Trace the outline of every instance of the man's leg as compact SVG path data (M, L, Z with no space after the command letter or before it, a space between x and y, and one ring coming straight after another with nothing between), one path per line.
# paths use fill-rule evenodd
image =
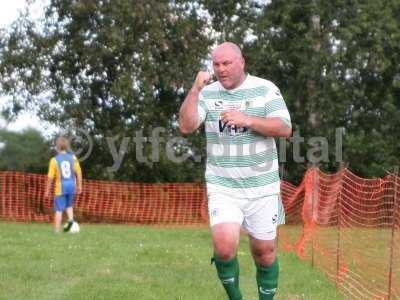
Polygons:
M217 270L218 276L226 291L230 300L243 300L239 287L239 265L236 254L239 245L240 231L240 223L221 223L215 225L211 228L214 250L214 255L213 259Z
M259 297L260 300L272 300L276 292L278 285L279 269L279 265L278 260L276 256L277 249L276 248L276 240L260 240L250 236L250 246L251 250L256 266L257 271L256 275Z
M278 195L274 195L253 202L249 202L245 209L245 214L244 227L248 230L250 238L249 239L251 251L256 265L257 271L256 275L259 297L260 300L269 300L273 299L277 289L279 272L279 265L276 256L277 249L276 244L277 226L283 222L284 216L283 210L280 207L280 200Z

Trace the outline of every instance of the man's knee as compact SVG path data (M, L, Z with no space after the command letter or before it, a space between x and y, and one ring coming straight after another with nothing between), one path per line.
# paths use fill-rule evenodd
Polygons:
M266 245L254 246L252 250L253 256L255 261L259 264L265 267L268 267L272 265L275 260L276 256L276 249L274 245L273 244L269 245L270 244Z
M239 225L235 224L220 224L213 227L212 230L214 249L215 254L219 259L224 260L228 260L235 257L239 243L240 229Z
M220 260L229 260L236 256L236 252L237 250L235 245L232 243L225 243L215 242L214 245L214 250L216 257L217 255Z

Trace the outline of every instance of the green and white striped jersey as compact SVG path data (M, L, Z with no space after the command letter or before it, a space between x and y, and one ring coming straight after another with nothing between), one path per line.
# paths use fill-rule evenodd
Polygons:
M283 98L278 88L271 82L248 74L247 77L240 87L232 90L227 90L217 81L203 88L199 96L198 112L200 121L205 123L205 127L207 142L207 162L205 175L208 193L222 193L241 198L255 199L280 193L279 167L277 150L274 138L263 136L247 128L240 128L233 126L228 126L220 120L220 114L224 111L233 109L241 111L248 115L268 118L273 117L279 117L289 126L291 126L290 116Z

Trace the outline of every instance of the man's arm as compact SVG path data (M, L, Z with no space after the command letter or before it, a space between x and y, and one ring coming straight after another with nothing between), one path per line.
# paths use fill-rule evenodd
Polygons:
M251 116L248 119L248 127L264 136L275 137L290 137L292 133L292 128L287 125L282 119L278 117L263 118Z
M211 76L208 72L200 71L197 75L194 83L191 89L187 95L180 109L179 114L179 127L182 134L187 134L191 133L197 129L200 125L198 111L198 101L200 92L207 83L211 78Z
M269 91L265 98L265 117L251 116L241 112L232 110L223 112L221 116L222 121L228 125L235 125L239 127L245 127L257 132L262 135L268 137L291 137L292 132L290 116L283 98L278 88L273 84L269 87Z
M250 116L238 111L230 110L231 111L226 111L221 114L222 121L228 125L234 125L240 127L244 127L249 128L259 133L264 136L273 137L290 137L292 133L292 128L287 125L281 118L277 117L264 118L260 117Z

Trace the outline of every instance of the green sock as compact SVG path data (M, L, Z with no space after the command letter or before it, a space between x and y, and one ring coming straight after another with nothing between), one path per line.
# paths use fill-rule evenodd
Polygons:
M278 283L279 271L279 267L278 258L276 258L272 265L268 267L264 267L256 263L257 272L256 277L258 289L259 296L259 300L272 300L274 297L277 289Z
M234 257L233 259L225 261L221 260L214 254L213 262L214 260L218 275L218 276L221 281L230 300L242 300L243 298L240 291L239 286L239 265L237 257Z

